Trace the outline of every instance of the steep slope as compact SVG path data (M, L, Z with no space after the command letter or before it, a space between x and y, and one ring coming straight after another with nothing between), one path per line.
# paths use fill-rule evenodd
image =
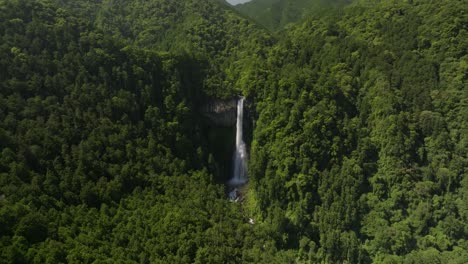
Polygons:
M238 205L225 200L224 187L213 183L214 164L197 110L210 85L207 80L220 73L211 69L210 63L216 63L209 54L199 55L218 37L201 41L207 44L197 52L160 51L136 43L122 33L109 34L101 20L101 2L75 1L58 5L53 1L0 0L0 161L0 263L194 263L265 262L264 258L276 258L273 237L261 229L252 230ZM201 32L199 28L187 35L202 34L209 39L212 32ZM127 18L116 12L114 19ZM239 18L239 25L250 25Z
M351 1L349 0L254 0L247 3L236 5L235 8L241 13L246 15L272 31L280 30L289 24L301 21L312 14L323 14L328 8L344 5Z
M251 182L250 210L266 223L272 223L278 233L283 233L282 247L298 248L301 261L336 263L426 263L433 261L440 263L463 263L467 257L467 193L467 98L467 6L456 0L448 0L435 3L424 1L360 1L338 13L320 17L290 28L284 40L272 49L264 68L273 72L266 76L265 89L258 93L256 98L258 115L249 165Z
M95 10L89 16L93 18L94 23L107 35L117 36L138 47L181 54L190 54L200 60L206 61L206 65L200 65L207 76L204 82L204 90L209 96L227 97L235 93L240 93L243 85L239 82L242 71L249 71L249 66L258 58L264 58L265 50L275 42L266 32L251 22L238 16L228 5L218 0L199 1L193 0L176 1L168 0L154 0L150 1L138 0L131 1L117 0L106 0L79 6L73 0L57 2L84 14L90 10Z
M464 263L467 258L468 203L467 76L467 8L462 0L425 1L361 0L343 9L327 8L327 12L310 14L305 5L315 1L275 1L292 6L281 10L271 27L278 28L301 16L304 20L283 31L278 43L258 27L218 1L124 0L0 0L0 197L0 263L398 263ZM227 97L245 94L255 123L250 149L248 194L243 205L227 201L222 185L214 184L216 163L197 109L206 97ZM251 216L256 224L247 223Z

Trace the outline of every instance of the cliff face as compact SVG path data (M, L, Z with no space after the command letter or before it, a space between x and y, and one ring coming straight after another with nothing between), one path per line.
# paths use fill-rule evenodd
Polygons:
M205 117L209 119L209 121L215 124L215 125L228 127L235 126L236 122L237 108L237 101L236 97L231 99L224 100L218 99L211 99L206 102L202 109L202 113Z

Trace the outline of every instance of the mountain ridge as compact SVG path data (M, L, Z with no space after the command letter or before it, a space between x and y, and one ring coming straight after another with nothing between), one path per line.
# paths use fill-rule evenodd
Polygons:
M289 24L303 21L307 17L316 14L326 12L327 9L335 9L351 3L351 0L334 0L330 1L320 0L255 0L235 6L234 8L240 12L252 18L253 20L269 29L272 32L284 29Z

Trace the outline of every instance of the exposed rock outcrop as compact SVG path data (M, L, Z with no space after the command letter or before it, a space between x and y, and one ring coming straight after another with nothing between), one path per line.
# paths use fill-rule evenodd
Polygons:
M237 98L228 99L224 100L220 99L211 99L207 101L201 110L203 115L216 125L223 126L235 126L236 122L237 108Z

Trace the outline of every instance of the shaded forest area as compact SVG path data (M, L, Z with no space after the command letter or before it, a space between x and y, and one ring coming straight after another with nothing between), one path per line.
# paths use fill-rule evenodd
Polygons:
M233 7L242 14L245 15L272 32L284 29L290 25L290 24L299 23L311 16L324 16L324 14L342 7L352 2L352 0L253 0Z
M171 0L134 1L0 0L0 263L464 263L468 257L468 150L468 110L466 81L468 70L468 8L462 0L424 1L355 1L345 6L326 7L326 12L303 11L302 19L272 34L219 1ZM207 97L228 98L240 94L246 96L255 109L249 165L249 187L244 204L228 202L223 185L215 183L219 173L198 108ZM247 222L249 217L255 218L255 226Z

